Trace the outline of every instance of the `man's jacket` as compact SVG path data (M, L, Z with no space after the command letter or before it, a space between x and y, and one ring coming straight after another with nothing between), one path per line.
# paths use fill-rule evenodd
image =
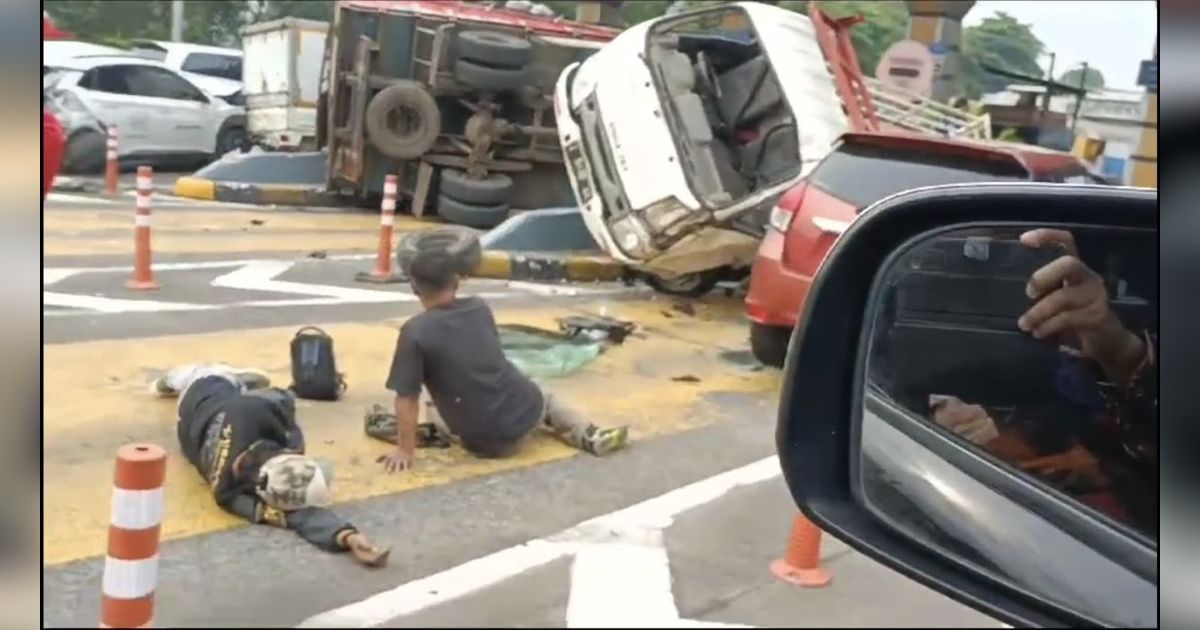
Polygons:
M288 398L281 390L241 393L235 385L217 376L199 380L189 388L180 404L180 419L177 430L182 452L207 481L216 503L226 510L251 522L268 524L290 529L315 546L330 551L346 550L344 537L357 530L330 510L315 507L285 512L266 505L255 492L260 465L269 457L285 451L303 453L302 436Z

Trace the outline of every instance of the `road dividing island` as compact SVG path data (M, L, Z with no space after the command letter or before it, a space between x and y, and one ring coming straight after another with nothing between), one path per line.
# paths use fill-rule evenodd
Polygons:
M155 593L158 573L160 530L164 515L164 491L167 455L164 449L155 444L127 444L118 449L114 476L107 550L102 577L102 596L100 628L143 628L152 626Z
M395 220L396 200L398 189L398 177L394 174L386 175L381 205L379 237L375 267L371 272L361 272L356 275L356 280L375 283L396 283L404 280L403 276L394 272L392 266L392 249Z
M160 285L155 281L152 268L151 231L151 203L153 192L153 172L150 166L139 166L137 172L137 188L135 216L134 270L131 278L125 286L132 290L156 290Z
M320 152L292 153L231 153L201 169L192 175L181 177L175 183L174 194L179 197L208 201L296 207L336 207L346 205L348 199L325 190L326 156Z

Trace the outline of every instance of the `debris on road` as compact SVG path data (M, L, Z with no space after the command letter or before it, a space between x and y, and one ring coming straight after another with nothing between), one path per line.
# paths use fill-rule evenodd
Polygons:
M693 375L683 375L677 376L671 378L672 381L677 382L693 383L697 383L701 381L701 379Z
M693 304L686 302L674 302L671 306L672 309L688 316L694 317L696 314L696 310Z
M265 221L261 219L250 219L250 224L255 226L259 226L264 225Z

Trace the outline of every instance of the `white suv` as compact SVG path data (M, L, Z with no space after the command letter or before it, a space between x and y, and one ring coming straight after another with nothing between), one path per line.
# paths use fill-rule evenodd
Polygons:
M168 67L178 71L185 77L201 88L236 105L244 105L243 90L243 50L233 49L188 43L147 40L136 40L131 43L132 52L161 62Z
M63 163L63 172L82 173L101 171L105 158L106 127L117 125L120 160L159 163L199 163L244 146L246 139L245 110L204 91L178 73L158 62L129 55L77 56L63 61L59 67L50 69L43 76L43 97L46 107L60 118L68 134Z

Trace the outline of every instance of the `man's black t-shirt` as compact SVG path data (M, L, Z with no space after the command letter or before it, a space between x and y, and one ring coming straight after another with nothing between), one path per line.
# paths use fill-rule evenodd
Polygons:
M417 396L423 384L428 388L437 410L448 427L462 439L464 446L471 450L487 450L490 445L512 443L529 432L543 413L544 402L540 388L517 369L503 353L493 315L487 304L477 297L460 298L412 317L402 326L386 387L400 396Z

